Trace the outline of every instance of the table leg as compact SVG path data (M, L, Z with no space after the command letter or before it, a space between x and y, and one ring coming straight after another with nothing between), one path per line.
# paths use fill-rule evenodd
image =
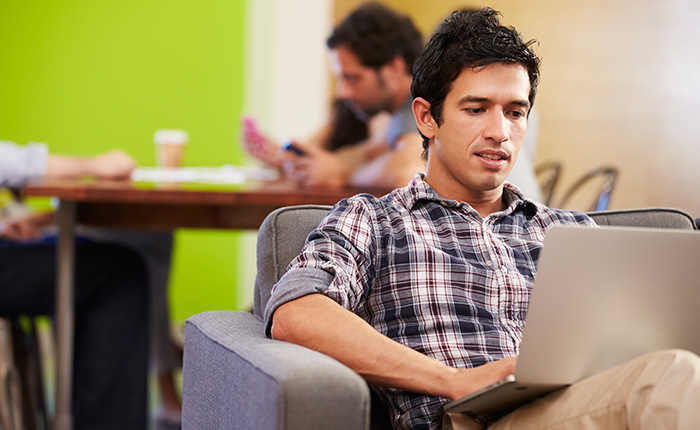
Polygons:
M56 401L54 425L54 430L72 430L72 384L74 333L74 285L75 249L74 234L76 214L76 203L69 201L61 201L58 212L59 230L57 249L56 317L57 331L56 386Z

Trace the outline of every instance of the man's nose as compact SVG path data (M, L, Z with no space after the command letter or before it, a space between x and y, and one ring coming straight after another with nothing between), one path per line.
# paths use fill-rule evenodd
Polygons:
M484 132L484 137L499 143L509 140L510 135L508 126L508 122L503 113L494 111L488 117L486 126Z
M347 100L351 99L352 92L349 86L343 79L339 79L336 85L336 98L343 100Z

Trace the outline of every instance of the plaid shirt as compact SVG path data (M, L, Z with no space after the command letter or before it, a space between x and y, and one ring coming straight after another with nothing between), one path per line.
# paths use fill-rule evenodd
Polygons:
M549 225L564 224L595 225L585 214L548 208L525 198L515 186L507 183L503 192L508 208L483 218L469 205L440 197L419 174L409 185L380 198L364 194L341 201L309 236L304 250L291 264L284 276L275 287L266 311L268 334L273 311L281 304L310 293L322 293L361 317L382 334L450 366L461 368L473 367L518 354L528 303L544 235ZM384 387L373 387L390 406L394 427L400 429L421 429L436 428L440 421L435 412L447 399L421 395Z

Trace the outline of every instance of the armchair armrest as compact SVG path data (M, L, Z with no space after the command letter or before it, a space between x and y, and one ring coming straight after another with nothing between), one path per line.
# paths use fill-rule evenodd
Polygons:
M183 372L183 429L224 429L228 428L283 429L330 429L365 430L369 428L370 394L367 384L360 376L339 362L327 356L297 345L273 340L264 336L263 323L259 318L249 313L228 311L214 311L198 314L188 319L186 324Z

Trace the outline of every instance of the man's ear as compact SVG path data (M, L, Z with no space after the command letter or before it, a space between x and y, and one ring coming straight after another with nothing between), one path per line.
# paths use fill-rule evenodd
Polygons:
M433 138L435 134L435 129L437 125L432 116L430 109L430 103L421 97L418 97L413 100L412 107L413 112L418 128L422 135L429 139Z
M406 62L403 57L399 56L395 56L392 60L380 67L379 72L385 82L394 84L395 85L401 85L402 78L410 74L407 70Z
M410 71L408 71L407 66L405 59L401 56L397 54L388 64L395 76L399 76L406 73L410 74Z

